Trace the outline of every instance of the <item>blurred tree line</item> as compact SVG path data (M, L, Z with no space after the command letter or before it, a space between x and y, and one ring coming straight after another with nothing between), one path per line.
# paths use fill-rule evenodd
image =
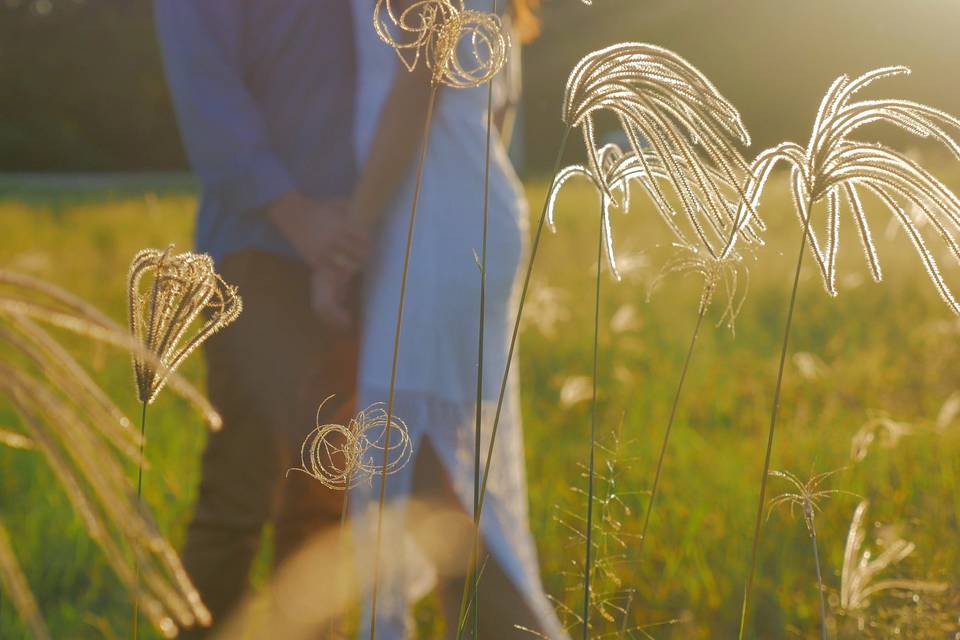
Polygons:
M153 32L151 3L141 0L0 0L0 145L0 171L107 171L180 168L184 163Z
M607 0L594 0L592 8L576 0L551 0L543 6L543 35L525 51L524 155L530 172L539 173L549 169L562 125L559 120L562 91L568 72L580 57L594 49L624 40L650 41L676 50L702 69L741 110L757 144L771 144L787 138L805 142L818 102L832 79L841 72L856 74L879 65L908 64L915 70L912 78L889 81L876 92L919 99L960 114L960 96L953 64L960 58L960 3L956 0ZM99 171L180 169L185 166L154 37L149 0L0 0L0 171Z

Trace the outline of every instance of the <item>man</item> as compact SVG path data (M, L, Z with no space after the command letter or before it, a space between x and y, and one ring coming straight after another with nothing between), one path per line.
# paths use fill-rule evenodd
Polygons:
M318 404L329 395L336 394L323 408L322 421L342 420L352 411L357 347L346 300L323 299L354 277L363 260L365 235L347 216L346 199L353 189L352 116L355 65L350 3L343 0L155 0L155 19L171 93L187 154L203 188L196 232L197 249L212 255L224 280L239 287L245 308L238 321L210 340L207 349L209 395L224 417L224 430L210 436L203 458L199 495L182 558L217 623L230 613L243 594L265 523L275 522L275 563L280 563L314 531L338 520L342 497L300 473L283 478L288 468L299 465L299 446L313 426ZM325 321L312 311L323 307Z

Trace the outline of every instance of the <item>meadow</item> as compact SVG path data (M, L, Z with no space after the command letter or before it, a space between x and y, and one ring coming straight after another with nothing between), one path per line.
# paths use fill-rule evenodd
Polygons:
M602 279L600 405L602 442L622 439L615 486L631 514L622 513L624 554L608 563L630 596L631 625L671 622L648 630L655 638L730 638L736 635L783 324L799 232L782 177L766 190L761 210L769 226L766 245L747 258L750 288L734 329L716 325L721 304L712 310L688 377L647 542L639 559L633 551L673 393L696 317L701 281L682 274L659 276L673 249L660 221L640 198L629 215L613 218L614 235L624 272L623 282ZM960 584L960 323L941 302L904 236L877 213L873 221L886 279L876 286L852 241L840 257L840 297L829 298L811 260L803 273L772 468L794 471L800 477L842 468L827 485L870 499L868 544L891 529L917 547L891 574ZM596 195L573 181L562 193L555 235L546 235L537 262L521 343L520 365L532 523L548 592L573 607L577 603L582 542L567 528L584 505L582 470L589 442ZM142 189L77 193L36 190L0 193L0 266L36 274L79 294L123 322L127 267L136 250L173 243L188 249L196 198L188 191ZM129 602L40 456L0 447L0 511L54 638L124 638L129 622ZM753 638L810 638L819 636L815 572L803 518L780 509L764 524L753 607ZM202 420L184 403L166 394L152 408L145 498L164 532L180 545L190 513L204 438ZM847 529L859 498L839 493L825 502L816 522L827 587L837 591ZM138 411L130 364L121 353L66 340L129 416ZM868 421L885 418L909 425L911 432L889 449L874 442L863 461L851 461L851 439ZM0 612L0 638L19 638L25 634L5 601ZM417 609L423 638L432 637L435 610L428 604ZM203 381L202 358L192 358L183 371L192 380ZM17 427L17 416L0 398L0 426ZM261 585L268 576L269 543L252 580ZM530 206L538 210L546 184L528 184ZM852 240L855 230L847 218L839 232ZM960 610L960 602L947 593L945 606ZM772 497L790 487L773 480Z

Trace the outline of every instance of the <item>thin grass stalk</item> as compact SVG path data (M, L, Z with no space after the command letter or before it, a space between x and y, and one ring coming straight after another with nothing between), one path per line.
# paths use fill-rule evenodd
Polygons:
M658 491L663 464L676 414L691 360L696 346L702 323L707 311L707 305L701 304L698 316L682 369L677 389L675 393L669 418L659 453L655 474L638 544L637 555L641 554L645 542L654 504Z
M485 318L489 206L489 188L493 118L493 78L487 82L487 107L482 219L482 232L480 266L481 277L479 303L478 355L475 415L474 505L474 538L472 548L472 566L479 566L480 540L479 502L482 437L482 411L483 389ZM479 639L479 589L480 573L476 571L473 580L473 640ZM491 11L492 15L497 15L497 1L492 0Z
M738 640L743 640L746 627L756 565L770 465L776 425L779 413L781 390L789 341L804 255L812 218L812 202L808 199L805 209L806 219L802 235L786 321L776 384L775 388L762 477L751 552L751 561L745 588L738 635Z
M820 614L821 640L828 640L827 620L825 594L825 587L823 582L822 573L817 541L817 536L814 522L810 519L810 533L816 569Z
M604 241L604 207L601 203L598 239L596 276L595 287L595 307L593 353L591 420L588 478L587 505L584 576L583 617L583 640L588 640L589 636L590 604L590 583L592 564L592 533L594 490L597 417L597 387L599 364L599 329L601 281Z
M518 303L518 307L507 355L504 373L501 381L495 413L491 428L491 433L474 516L474 536L479 539L479 524L481 519L492 457L506 393L506 388L518 338L523 311L531 279L534 264L545 224L550 192L559 169L572 127L568 125L564 130L551 174L551 184L549 185L530 250L530 254ZM471 582L476 571L476 566L473 562L467 573L462 596L456 640L461 640L465 626ZM478 540L474 540L474 545L478 544Z
M143 459L145 444L145 432L148 402L145 398L142 402L140 433L141 437L140 446L140 457L138 461L137 494L137 505L141 507L142 491L143 467ZM137 640L139 635L139 601L135 598L133 603L132 620L132 631L131 636L133 640ZM135 586L139 590L140 582L140 572L139 563L135 556L134 560Z
M338 546L338 550L342 557L346 557L347 552L346 545L346 530L347 516L349 509L349 500L351 480L352 474L348 474L345 485L343 503L341 509L339 528ZM338 622L336 617L332 617L330 621L328 633L331 640L341 637L338 633ZM341 617L340 626L340 631L342 631L343 622ZM342 582L343 578L341 575L340 579Z
M410 257L414 234L417 210L422 184L424 168L435 104L439 85L433 84L428 101L410 216L409 220L401 279L398 307L393 349L390 382L387 401L385 439L379 495L374 564L374 572L371 599L370 640L375 640L377 604L379 585L382 544L383 515L385 503L385 494L389 463L390 440L393 417L399 350Z

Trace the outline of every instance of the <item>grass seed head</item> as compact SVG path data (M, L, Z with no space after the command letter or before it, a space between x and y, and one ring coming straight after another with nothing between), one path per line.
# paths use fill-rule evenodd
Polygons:
M456 88L476 87L492 79L505 64L510 44L499 17L495 14L466 9L463 0L416 0L397 12L394 0L377 0L373 14L373 24L380 39L394 49L406 69L413 72L422 56L430 70L433 86L444 85Z
M174 255L172 245L164 250L148 249L140 251L133 259L128 276L129 329L134 338L159 360L159 365L134 353L133 364L139 400L151 404L166 383L169 377L188 356L209 337L236 319L242 310L242 302L235 288L226 284L214 270L212 259L207 255L188 252ZM202 316L201 324L195 333L188 335L189 328ZM144 279L149 279L147 287L143 286Z
M716 257L730 244L734 230L742 227L744 236L758 241L762 223L756 218L740 222L734 218L744 194L740 191L749 167L738 149L738 144L749 145L750 138L737 110L694 65L669 50L643 43L623 43L593 52L581 60L568 77L563 104L563 121L569 126L581 129L588 157L586 172L605 196L616 203L618 192L623 202L627 183L634 179L641 184L666 222L682 244L691 244L685 234L694 233L697 247ZM594 117L601 112L613 113L630 145L630 154L597 146ZM674 222L677 207L672 201L677 202L692 231L684 232Z
M839 605L843 612L856 615L862 619L867 616L872 599L880 595L898 592L919 593L941 593L949 586L943 583L901 578L878 579L879 575L888 568L897 564L913 553L916 545L898 537L886 541L882 550L874 556L872 550L863 548L866 539L865 518L869 503L865 499L857 505L851 521L844 552Z
M306 438L301 449L301 467L294 469L313 477L327 487L336 490L348 490L384 472L383 455L387 432L391 434L386 471L388 475L398 472L408 463L412 455L412 444L406 424L394 415L388 425L384 403L375 403L362 410L345 425L319 423L319 413L328 398L318 408L317 426Z
M746 188L748 196L739 213L745 222L752 217L765 183L775 165L782 162L790 168L794 207L801 224L805 226L815 205L822 204L826 207L826 230L821 236L811 226L808 236L811 250L829 294L836 295L840 210L845 206L853 216L872 277L878 283L882 278L880 262L862 198L864 192L877 200L904 229L940 296L954 313L960 314L960 307L941 273L939 264L911 211L917 213L946 247L953 260L960 264L960 248L955 235L960 226L960 199L947 186L908 155L882 144L852 140L850 136L866 124L884 123L917 136L937 140L960 160L960 146L947 131L960 128L960 119L923 104L899 99L853 100L857 93L879 79L909 73L907 67L887 67L874 70L852 79L845 75L836 79L822 100L808 145L804 147L788 141L760 153L752 164L751 175Z

